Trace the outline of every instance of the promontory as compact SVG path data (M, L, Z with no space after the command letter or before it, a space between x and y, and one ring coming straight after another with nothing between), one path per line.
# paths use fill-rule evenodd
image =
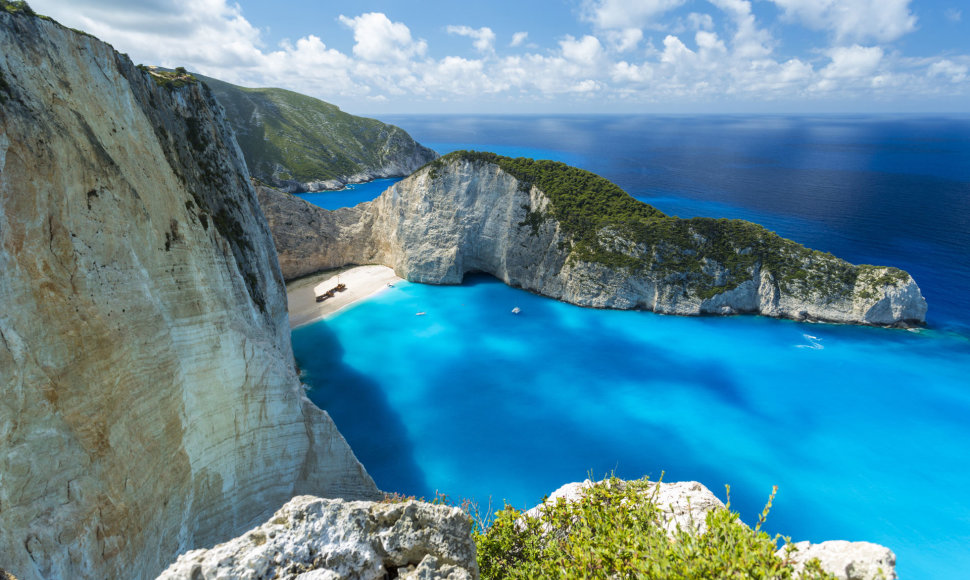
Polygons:
M273 233L284 277L290 279L316 271L353 264L383 263L408 280L436 284L459 284L467 272L485 272L508 284L571 303L597 308L640 309L668 314L691 315L752 313L781 318L888 326L923 324L928 305L911 275L894 267L853 265L830 254L809 249L753 223L739 220L671 217L635 199L603 177L558 162L508 158L489 153L459 151L433 161L383 193L377 200L330 212L267 188L257 188Z

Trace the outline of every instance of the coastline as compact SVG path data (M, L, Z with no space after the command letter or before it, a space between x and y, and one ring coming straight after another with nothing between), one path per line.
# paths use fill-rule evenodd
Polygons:
M348 267L325 271L298 279L287 283L287 291L289 322L292 329L324 319L357 302L387 289L389 284L394 284L404 279L397 276L391 268L379 265L365 265ZM347 289L322 302L316 302L316 287L338 277Z

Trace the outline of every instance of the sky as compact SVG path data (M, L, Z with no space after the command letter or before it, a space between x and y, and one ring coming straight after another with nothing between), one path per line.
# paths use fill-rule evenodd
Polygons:
M282 87L322 99L356 114L471 113L499 114L679 113L970 112L970 5L963 0L494 0L479 2L431 0L29 0L35 11L100 37L138 63L177 67L248 87Z

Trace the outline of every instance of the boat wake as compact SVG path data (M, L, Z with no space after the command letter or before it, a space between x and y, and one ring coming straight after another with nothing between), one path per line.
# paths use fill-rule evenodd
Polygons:
M798 348L803 348L815 350L821 350L825 348L821 343L822 339L812 335L808 334L803 334L803 336L809 344L804 344L794 345Z

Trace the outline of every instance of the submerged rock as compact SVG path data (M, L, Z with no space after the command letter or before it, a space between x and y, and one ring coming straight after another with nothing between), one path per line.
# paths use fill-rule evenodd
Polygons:
M269 521L239 537L207 550L195 550L184 554L159 576L158 580L202 580L232 578L255 580L331 580L354 578L364 580L390 578L469 580L478 577L474 543L470 536L471 521L460 509L414 501L395 503L331 500L302 495L295 498L278 510Z
M398 275L412 281L437 284L459 284L468 272L486 272L511 285L575 304L598 308L639 309L678 315L718 315L750 313L782 318L879 325L922 324L927 306L913 278L897 268L852 265L829 254L808 249L750 222L704 218L682 219L670 217L634 199L605 179L560 163L506 158L490 154L457 152L438 159L390 188L374 201L330 212L267 188L258 191L270 225L286 279L350 264L379 263L393 268Z

